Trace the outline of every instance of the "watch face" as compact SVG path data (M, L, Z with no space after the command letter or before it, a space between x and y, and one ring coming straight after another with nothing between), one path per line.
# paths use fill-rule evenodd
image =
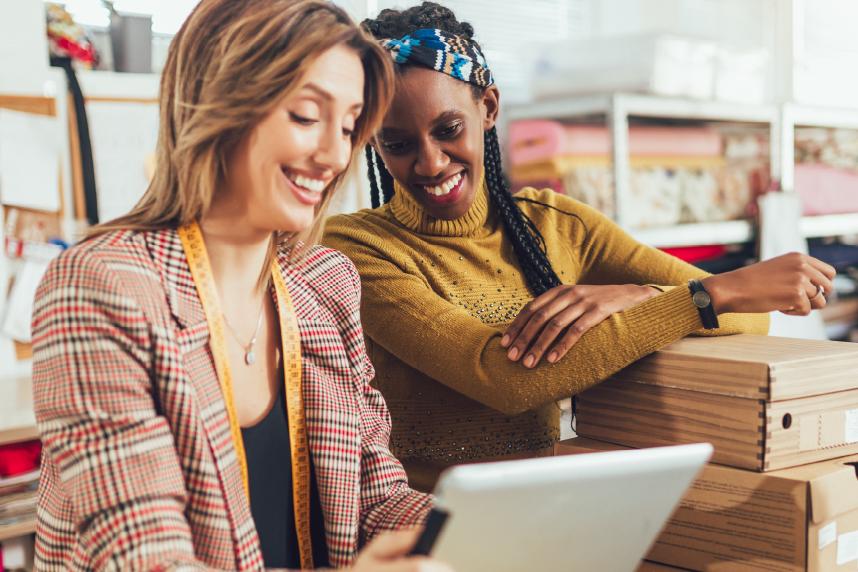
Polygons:
M692 300L696 307L700 308L704 308L710 305L711 299L707 292L703 291L697 291L692 295Z

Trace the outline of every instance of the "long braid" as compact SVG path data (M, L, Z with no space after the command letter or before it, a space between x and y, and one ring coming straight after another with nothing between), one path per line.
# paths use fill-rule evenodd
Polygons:
M365 154L367 166L367 172L370 185L371 203L372 208L377 208L381 205L379 198L379 189L377 179L375 173L375 166L373 158L374 154L374 150L370 145L366 145L365 150Z
M365 149L365 154L367 165L367 171L370 185L371 201L372 208L378 208L382 204L386 204L392 199L394 192L394 179L387 169L378 153L368 144ZM376 177L376 170L378 174L378 180ZM379 193L380 188L381 196Z
M500 148L496 129L494 127L484 133L484 162L485 178L490 200L500 214L505 229L520 265L527 284L533 295L537 296L562 283L547 258L544 239L534 224L519 208L509 190L502 168Z
M390 172L387 169L380 155L375 151L375 160L381 184L381 189L383 197L383 201L386 205L393 197L394 193L394 179Z

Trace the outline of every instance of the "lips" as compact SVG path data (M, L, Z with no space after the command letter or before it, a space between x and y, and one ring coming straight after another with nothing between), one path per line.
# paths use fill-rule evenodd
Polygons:
M313 178L308 176L296 173L290 170L286 166L281 166L281 171L295 197L302 203L308 205L316 205L322 200L324 191L328 184L325 180Z
M427 200L432 203L440 205L446 205L455 202L460 196L466 177L465 171L460 171L433 185L418 185L420 189L424 192Z
M449 177L437 185L429 186L424 186L425 191L431 195L436 196L443 196L448 194L461 183L464 174L460 172Z

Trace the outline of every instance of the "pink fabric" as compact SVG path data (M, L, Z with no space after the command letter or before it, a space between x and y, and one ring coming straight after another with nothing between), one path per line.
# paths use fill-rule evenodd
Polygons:
M577 156L603 156L609 154L611 149L610 135L607 127L596 125L565 125L555 121L539 120L528 120L511 123L509 131L509 156L511 164L518 165L548 160L554 157L566 155ZM720 134L715 129L691 127L642 127L634 126L630 128L629 138L630 154L637 157L674 156L687 157L712 157L721 155L722 143Z
M796 164L794 178L796 191L802 199L804 215L819 215L858 212L858 171L837 168L820 164Z

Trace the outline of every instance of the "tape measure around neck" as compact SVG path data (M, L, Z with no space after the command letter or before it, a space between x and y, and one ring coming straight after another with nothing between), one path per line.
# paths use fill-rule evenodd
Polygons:
M282 358L292 470L293 504L299 552L302 569L313 569L310 512L310 462L305 413L303 401L300 335L294 309L285 281L276 260L272 262L271 273L275 289L281 338ZM240 467L242 479L246 494L250 499L248 470L243 440L235 406L232 375L227 356L225 327L218 294L201 230L196 222L177 229L197 291L204 309L210 333L210 344L225 403L233 443Z

